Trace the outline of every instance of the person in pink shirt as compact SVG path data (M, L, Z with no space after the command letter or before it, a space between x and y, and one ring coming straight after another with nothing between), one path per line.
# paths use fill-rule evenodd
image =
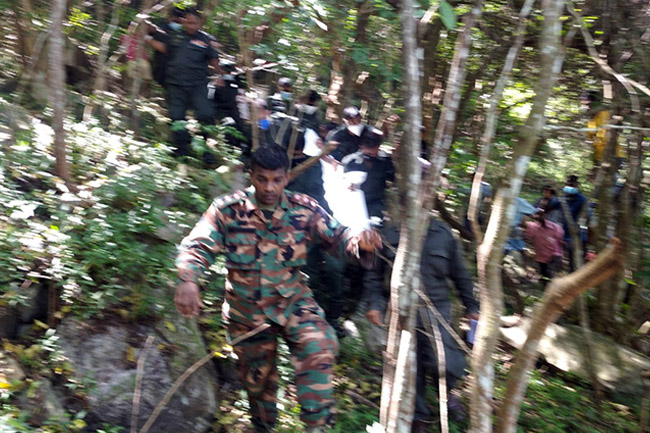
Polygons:
M524 219L525 238L531 242L535 250L535 259L538 263L544 286L554 277L555 270L561 262L563 254L563 242L564 230L560 225L549 220L544 209L538 208L536 213L532 217L532 221Z

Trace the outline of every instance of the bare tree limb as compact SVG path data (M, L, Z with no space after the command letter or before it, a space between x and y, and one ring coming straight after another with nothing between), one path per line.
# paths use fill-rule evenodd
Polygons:
M141 395L141 388L144 371L144 365L149 351L155 338L153 335L149 335L144 345L141 353L138 359L137 365L134 394L133 395L133 404L131 420L131 427L130 429L131 433L137 433L137 427L140 403Z
M289 181L293 180L299 176L308 169L323 158L331 153L335 149L338 144L337 142L330 141L321 151L318 155L313 156L302 163L293 168L289 173Z
M523 45L528 16L536 0L526 0L520 12L517 26L514 33L514 41L508 52L507 56L498 80L491 98L491 102L486 115L485 128L481 141L481 150L479 163L473 181L469 203L468 216L474 235L479 243L483 241L483 236L482 229L478 222L478 212L479 206L481 185L486 171L492 146L493 139L496 131L498 114L498 105L501 100L505 87L510 77L518 56L520 50Z
M525 344L518 354L517 361L509 373L506 387L505 396L499 415L496 433L516 433L516 423L527 386L530 373L538 356L537 349L548 325L554 322L565 309L583 292L605 281L616 273L622 265L622 249L621 242L616 238L612 238L608 247L604 250L591 262L580 268L571 274L553 279L549 285L541 302L535 310L532 319Z
M590 33L584 26L584 21L581 15L576 10L572 0L567 0L569 12L576 18L576 25L580 26L581 33L588 49L589 54L593 61L600 66L603 71L615 77L625 88L629 94L631 99L632 109L636 112L640 112L640 105L638 95L634 88L638 89L650 97L650 89L647 87L633 80L626 77L622 74L616 71L603 60L595 48L593 39Z
M503 247L510 232L510 226L514 213L515 199L519 194L532 156L536 148L546 120L544 114L547 103L561 70L566 52L561 45L561 33L562 27L560 16L564 7L564 0L542 0L544 23L539 43L541 55L538 80L532 109L523 127L519 132L518 140L513 157L510 161L502 179L502 184L496 191L489 220L483 241L477 250L478 280L481 308L476 340L472 356L472 375L469 380L472 389L470 411L470 433L490 433L492 429L492 406L494 387L494 369L492 357L498 338L503 301L501 266L503 254Z
M183 383L196 371L215 356L215 352L210 352L191 366L176 380L156 407L147 421L139 433L147 433L166 405L168 404L172 397ZM270 323L263 323L263 324L242 335L231 342L230 345L233 346L271 327Z

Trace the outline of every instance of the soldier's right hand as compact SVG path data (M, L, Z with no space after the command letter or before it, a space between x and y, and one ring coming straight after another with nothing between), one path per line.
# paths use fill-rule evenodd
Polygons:
M384 326L381 315L381 312L378 310L368 310L366 314L366 318L367 318L369 322L377 326L382 327Z
M189 281L183 281L177 285L174 298L174 302L179 313L186 317L190 317L198 315L203 305L200 296L200 289L197 283Z

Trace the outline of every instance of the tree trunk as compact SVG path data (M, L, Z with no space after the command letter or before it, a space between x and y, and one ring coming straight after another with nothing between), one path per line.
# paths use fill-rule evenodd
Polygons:
M482 11L483 0L474 0L471 11L467 16L464 28L456 43L454 54L445 91L444 104L437 126L434 144L435 150L431 173L436 179L444 167L447 153L452 143L460 101L462 93L461 89L466 75L466 64L471 44L471 33Z
M401 157L406 159L410 170L406 189L400 192L405 198L405 217L402 223L400 241L391 278L391 307L387 347L385 353L380 416L380 420L387 433L410 433L414 413L416 360L415 347L415 323L418 301L415 291L420 285L420 257L424 240L425 226L428 219L419 202L418 188L421 180L421 171L418 159L420 144L421 106L419 86L419 66L417 55L416 25L412 0L403 0L401 13L403 31L404 69L405 76L404 87L406 108Z
M243 22L243 18L247 12L244 8L237 15L237 30L238 44L240 48L239 54L242 64L246 71L246 82L248 90L247 93L252 95L252 101L248 101L250 112L251 134L251 151L255 151L260 144L258 122L257 97L257 92L254 79L253 67L250 49L250 32L247 32Z
M585 363L585 367L590 381L595 393L596 401L599 402L603 396L603 387L597 377L594 352L594 347L592 335L589 323L589 319L587 305L584 293L580 293L578 300L578 305L581 329L583 333L583 342L582 346ZM584 254L580 237L580 226L585 222L589 206L589 201L586 201L580 211L576 220L574 220L564 197L560 197L560 201L562 208L563 216L570 233L572 245L573 262L576 270L584 265Z
M547 101L552 92L564 58L564 51L560 49L561 26L559 18L564 5L563 0L543 0L542 5L544 12L544 24L540 40L541 61L539 78L532 109L528 118L520 133L513 157L507 168L505 179L497 191L484 239L477 251L477 256L481 310L480 319L477 332L477 342L474 347L470 383L472 389L470 413L470 433L490 433L492 429L492 405L494 382L494 371L492 356L498 337L499 319L503 309L503 296L500 265L503 254L503 246L509 234L511 221L514 215L514 202L521 189L531 156L535 150L545 123L544 113Z
M142 71L138 63L143 57L144 51L145 49L143 41L147 30L144 24L144 19L140 18L136 29L130 34L137 38L136 58L131 61L135 62L133 69L131 93L131 126L134 132L134 136L138 137L140 133L140 112L138 107L138 103L142 82ZM150 11L154 0L145 0L143 6L143 11Z
M66 151L64 122L66 99L66 85L64 59L64 45L63 22L66 0L54 0L52 3L51 18L49 63L50 71L50 95L53 112L52 126L54 130L54 150L56 161L56 173L68 186L72 186L66 157Z
M481 152L478 167L473 180L468 212L468 218L471 224L475 236L479 244L483 239L482 229L478 222L478 214L480 195L481 183L487 168L492 147L492 144L496 130L499 111L498 106L517 59L520 50L523 45L528 15L529 15L535 0L526 0L519 14L519 21L514 34L514 42L509 50L503 67L494 90L490 105L486 114L485 129L480 144Z
M34 31L31 24L31 20L33 15L33 11L31 3L29 0L22 0L19 5L17 4L13 4L13 12L18 40L18 50L25 68L27 68L29 64L29 60L32 54L35 41L34 36Z
M332 122L340 121L341 115L344 108L342 102L342 91L344 83L344 78L342 73L341 60L341 55L338 41L331 44L332 56L332 61L330 73L330 83L328 89L326 100L326 120Z
M618 139L618 129L610 129L608 141L604 152L602 164L599 170L602 180L598 188L597 203L598 225L595 230L595 247L597 252L605 247L611 227L610 223L614 220L612 213L614 209L614 196L613 191L617 169L616 156L616 150ZM594 330L604 333L611 332L614 325L615 300L613 296L615 290L610 280L599 286L596 290L596 303L593 318ZM615 119L619 116L611 116L611 123L621 123Z
M537 348L549 324L555 321L570 305L579 295L588 289L606 280L616 273L622 264L622 248L619 239L613 238L609 246L598 255L595 260L569 275L552 280L540 304L536 309L532 319L525 344L518 354L516 363L509 372L504 401L498 417L499 423L496 429L496 433L515 433L517 429L516 422L518 418L530 374L538 355Z
M115 3L110 24L102 35L100 42L100 49L98 57L95 80L92 92L93 98L85 107L83 117L83 121L89 121L97 105L97 100L106 88L106 74L109 46L109 44L116 30L119 23L120 7L120 3ZM100 1L98 5L98 10L104 11ZM103 23L103 18L98 21ZM105 13L103 11L101 15Z
M628 292L625 297L626 303L630 306L626 315L622 331L619 335L618 340L625 342L629 341L630 336L635 332L638 326L635 319L635 315L643 304L637 282L637 272L642 268L644 247L643 234L643 223L640 217L641 205L643 201L643 189L642 185L643 173L643 154L644 132L639 132L637 138L637 145L633 152L628 152L628 172L626 184L622 194L622 198L626 211L627 218L630 231L634 233L629 235L629 242L625 251L626 258L625 262L627 267L625 277L632 280L634 284L628 284ZM642 116L639 123L643 126L650 112Z

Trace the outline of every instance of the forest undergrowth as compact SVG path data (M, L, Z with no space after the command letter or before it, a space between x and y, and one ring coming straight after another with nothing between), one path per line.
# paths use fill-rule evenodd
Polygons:
M27 374L21 380L9 380L0 370L0 432L88 432L83 411L68 413L65 419L44 419L27 401L34 396L43 378L55 378L66 387L70 396L81 400L92 383L75 381L69 363L57 348L56 324L69 314L83 321L120 319L129 322L163 320L168 303L156 297L154 290L174 280L175 244L164 239L171 229L174 240L188 230L215 196L228 191L237 153L222 146L218 156L221 166L215 169L204 169L199 161L180 162L171 157L170 149L159 139L137 140L117 125L107 127L94 123L67 122L69 154L76 191L68 187L53 174L52 133L46 122L1 99L4 114L10 109L20 114L19 130L10 129L3 115L0 140L5 156L0 163L0 270L0 308L24 303L21 286L41 283L54 292L59 300L48 316L23 329L16 339L3 341L4 356L16 360ZM532 376L519 425L520 432L637 432L639 407L606 401L596 405L592 391L584 383L551 371L542 365ZM357 433L378 419L382 367L380 353L371 353L357 338L342 339L335 380L339 420L334 432ZM206 292L206 309L199 320L209 350L219 352L214 361L220 372L234 372L219 312L222 298L223 264L215 264L215 276ZM220 410L213 425L213 432L244 433L249 426L245 395L225 374L220 375ZM279 364L281 383L278 433L302 432L292 381L293 373L286 346L282 346ZM502 347L497 364L498 378L503 378L515 355ZM95 433L127 432L126 426L105 426ZM467 157L459 153L454 163L461 167L467 164ZM451 432L464 432L466 425L452 423ZM430 389L430 404L435 408L435 393ZM467 401L466 389L461 389L463 400Z

